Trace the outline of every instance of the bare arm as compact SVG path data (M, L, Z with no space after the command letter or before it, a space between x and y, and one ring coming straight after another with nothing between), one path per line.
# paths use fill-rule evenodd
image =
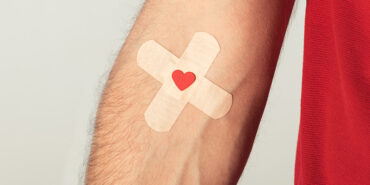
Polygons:
M179 0L174 1L154 0L149 0L144 6L114 65L108 81L99 108L95 128L94 138L86 178L86 184L236 184L248 158L266 101L282 42L293 4L293 0L270 1L270 0ZM161 84L137 66L136 58L139 47L146 41L155 40L177 56L181 55L194 33L200 31L207 32L215 36L219 43L221 48L220 52L207 74L206 77L233 95L233 104L229 113L223 118L214 120L191 105L187 105L170 131L165 133L153 131L145 122L144 113Z

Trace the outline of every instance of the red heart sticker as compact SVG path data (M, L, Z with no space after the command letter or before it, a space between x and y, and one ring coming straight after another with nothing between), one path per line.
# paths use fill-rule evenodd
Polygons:
M189 87L191 85L192 85L196 78L195 74L191 72L188 72L184 73L183 71L179 70L175 70L172 74L172 78L176 86L182 91Z

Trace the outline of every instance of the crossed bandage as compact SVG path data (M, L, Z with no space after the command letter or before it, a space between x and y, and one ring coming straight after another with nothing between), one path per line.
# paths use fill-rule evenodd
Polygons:
M137 61L139 66L152 76L163 84L155 96L145 113L145 119L148 125L153 129L157 131L169 131L188 102L212 118L217 119L223 117L229 110L232 104L232 95L210 81L205 77L206 73L218 54L220 49L219 45L216 39L208 33L202 32L197 32L193 37L191 41L182 56L178 58L153 40L145 42L138 51Z

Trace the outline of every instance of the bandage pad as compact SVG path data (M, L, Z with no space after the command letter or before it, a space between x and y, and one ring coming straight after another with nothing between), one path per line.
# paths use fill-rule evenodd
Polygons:
M145 119L148 125L153 129L160 132L169 131L181 113L187 103L191 104L210 117L216 119L223 117L230 110L232 103L232 95L206 78L205 76L220 50L219 44L215 38L209 34L204 32L196 32L182 56L178 58L153 40L145 42L138 51L137 61L139 66L148 73L163 84L144 114Z

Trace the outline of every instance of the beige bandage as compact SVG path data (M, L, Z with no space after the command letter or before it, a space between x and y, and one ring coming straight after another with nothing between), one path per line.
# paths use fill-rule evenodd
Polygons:
M212 118L217 119L223 117L229 110L232 104L232 95L227 92L204 77L220 50L218 43L214 37L207 33L203 32L197 32L193 37L190 43L180 59L178 58L153 40L145 42L138 51L137 61L139 66L163 84L147 109L145 113L145 119L148 125L153 129L157 131L169 131L172 126L188 102Z

